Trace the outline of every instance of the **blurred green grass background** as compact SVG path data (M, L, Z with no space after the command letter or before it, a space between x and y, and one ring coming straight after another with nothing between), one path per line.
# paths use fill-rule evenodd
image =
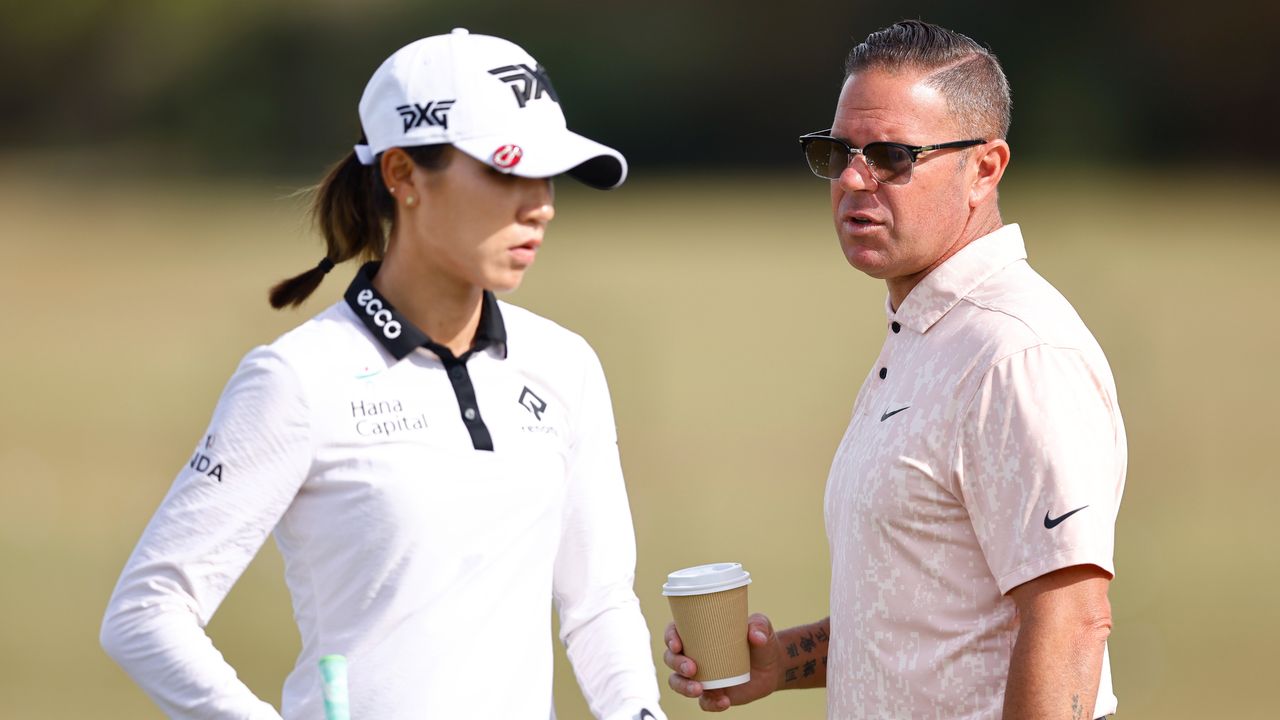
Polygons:
M268 285L315 262L321 253L293 184L123 179L105 174L43 174L21 163L0 165L0 300L5 308L0 373L0 565L4 571L0 625L0 716L8 718L151 718L161 714L97 646L98 623L115 579L144 525L204 428L221 389L241 356L338 298L354 267L337 269L301 313L273 313L264 300ZM750 605L784 626L825 616L829 573L821 504L827 468L859 383L883 340L883 286L846 266L831 232L825 187L798 170L785 176L639 178L618 192L599 194L561 183L557 216L537 265L512 300L584 334L601 354L612 387L638 540L637 588L654 638L655 660L668 613L659 589L667 570L702 562L739 560L754 574ZM1121 718L1276 717L1268 686L1280 625L1274 513L1279 506L1276 353L1280 351L1276 179L1264 176L1223 183L1203 173L1192 176L1053 174L1014 167L1004 182L1004 220L1022 223L1033 265L1071 299L1110 356L1130 437L1129 481L1118 529L1111 650ZM269 543L221 608L209 632L248 684L275 705L298 644L274 543ZM823 693L786 693L731 713L736 718L823 718ZM561 651L555 693L561 720L589 718ZM675 720L699 717L696 706L671 694L660 669L665 711Z

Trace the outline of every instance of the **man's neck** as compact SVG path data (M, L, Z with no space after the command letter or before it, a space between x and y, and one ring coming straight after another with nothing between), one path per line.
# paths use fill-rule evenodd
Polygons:
M913 289L934 270L973 241L997 230L1003 226L998 209L994 209L989 217L981 218L976 214L971 217L969 222L958 236L956 241L943 252L937 259L924 269L911 275L887 279L886 283L888 290L891 309L896 313Z

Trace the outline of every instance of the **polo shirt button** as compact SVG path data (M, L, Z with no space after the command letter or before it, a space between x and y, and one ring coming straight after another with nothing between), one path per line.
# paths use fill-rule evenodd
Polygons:
M896 334L901 331L901 325L897 321L893 321L891 326L892 331Z
M466 420L470 421L475 420L477 414L475 408L466 408L464 412L464 416Z
M879 377L884 380L887 376L887 368L882 367L879 372Z
M457 379L461 378L464 372L463 368L460 366L455 366L449 369L449 374L452 378Z

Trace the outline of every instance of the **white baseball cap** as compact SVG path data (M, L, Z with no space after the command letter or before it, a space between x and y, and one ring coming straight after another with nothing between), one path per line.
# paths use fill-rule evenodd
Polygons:
M544 178L566 173L591 186L605 190L622 184L627 174L627 162L619 152L568 130L558 97L543 67L520 47L500 38L470 33L461 27L447 34L417 40L395 52L373 73L358 106L366 143L354 147L361 164L373 165L378 154L390 148L446 143L497 170L523 177Z

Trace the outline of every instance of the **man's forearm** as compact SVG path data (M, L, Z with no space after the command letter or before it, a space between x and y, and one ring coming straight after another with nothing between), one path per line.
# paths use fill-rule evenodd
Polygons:
M830 630L830 617L814 623L795 627L780 631L776 633L782 649L781 665L782 669L778 682L777 689L800 689L826 687L827 660Z
M1023 622L1013 651L1005 697L1003 719L1008 720L1092 720L1109 624L1072 622L1051 618L1046 620Z

